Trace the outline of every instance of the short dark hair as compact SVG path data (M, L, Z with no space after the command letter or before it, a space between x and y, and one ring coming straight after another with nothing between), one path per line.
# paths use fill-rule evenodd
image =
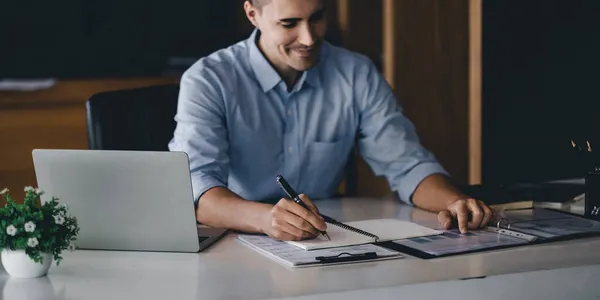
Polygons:
M261 9L264 5L268 4L271 0L251 0L252 5L256 7L257 9Z

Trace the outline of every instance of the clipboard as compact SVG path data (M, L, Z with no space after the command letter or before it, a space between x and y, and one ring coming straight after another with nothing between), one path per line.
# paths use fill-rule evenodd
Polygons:
M244 244L266 256L288 267L295 268L320 266L329 265L358 263L365 262L404 258L400 252L382 247L372 244L365 244L352 246L313 250L305 250L299 247L289 244L285 242L276 240L264 235L239 234L237 239Z
M502 216L493 225L481 230L471 231L465 235L456 230L445 231L443 235L438 237L427 237L416 239L405 239L386 243L382 246L421 258L428 259L481 252L528 245L548 243L558 241L597 236L600 236L600 222L569 213L549 209L536 208L532 209L515 210L503 212Z

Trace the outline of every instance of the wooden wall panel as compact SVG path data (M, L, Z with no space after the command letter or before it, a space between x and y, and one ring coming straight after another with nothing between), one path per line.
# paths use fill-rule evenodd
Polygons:
M383 7L383 0L337 0L337 16L342 45L348 49L365 55L373 61L379 70L383 72L382 66L383 46L383 25L382 21ZM355 153L356 167L356 177L357 183L355 189L356 196L384 196L390 193L389 185L385 178L375 176L371 169L358 153Z
M464 183L468 182L469 165L469 0L385 0L386 16L385 24L386 52L384 69L406 114L415 125L423 145L432 151L457 182Z
M469 177L468 184L478 184L482 183L482 115L482 31L482 0L469 0Z
M381 71L382 50L383 44L382 18L383 0L371 0L367 1L361 0L338 0L337 4L339 25L343 46L346 48L368 56L378 67Z
M18 199L22 199L24 195L23 187L28 185L37 186L31 154L32 150L38 148L63 149L88 149L85 113L85 101L96 92L131 88L166 83L178 82L178 78L149 78L147 79L109 79L61 81L49 89L32 92L0 92L0 189L7 187L11 190L11 194Z
M87 148L87 138L85 126L85 108L82 104L78 106L16 109L12 110L0 110L0 135L4 143L10 147L0 147L0 158L2 162L0 169L0 183L11 190L11 194L21 200L24 195L23 187L28 185L37 186L31 155L31 151L36 148L49 148L82 149Z

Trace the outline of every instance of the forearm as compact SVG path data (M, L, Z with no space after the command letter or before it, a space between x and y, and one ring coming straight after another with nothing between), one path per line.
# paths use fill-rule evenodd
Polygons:
M465 199L468 197L456 188L445 175L439 174L434 174L427 177L417 186L412 199L415 206L429 211L438 212L447 209L448 205L453 202L460 199Z
M268 222L269 213L272 207L271 205L249 201L240 197L226 188L222 187L215 187L204 193L198 202L196 213L197 221L208 226L226 228L247 232L264 233L265 222Z

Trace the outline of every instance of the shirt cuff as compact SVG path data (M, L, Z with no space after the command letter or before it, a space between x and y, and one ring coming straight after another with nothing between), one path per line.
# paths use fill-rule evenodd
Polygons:
M402 179L397 187L397 191L399 195L400 199L408 204L413 205L412 198L413 194L420 183L427 177L436 173L440 174L449 175L447 171L443 167L437 163L422 163L413 168L406 176Z
M191 179L192 183L193 195L193 199L195 207L196 207L200 197L207 191L212 188L220 186L223 187L228 187L222 181L213 176L203 173L201 174L192 174Z

